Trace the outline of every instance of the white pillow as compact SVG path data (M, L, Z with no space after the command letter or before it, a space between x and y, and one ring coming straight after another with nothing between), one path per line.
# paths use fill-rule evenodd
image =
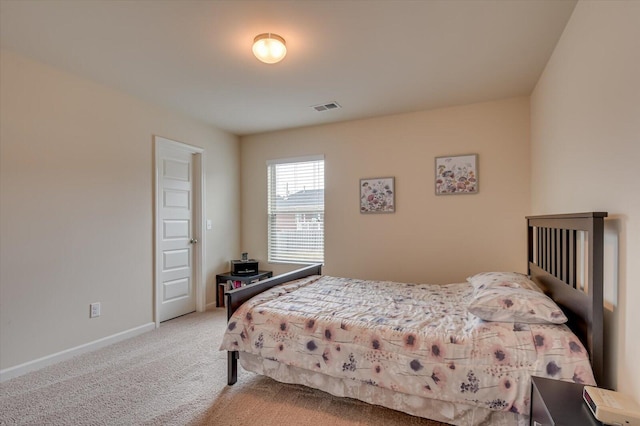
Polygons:
M467 278L467 281L473 286L475 291L482 289L493 287L498 287L521 288L542 292L542 290L532 281L526 275L515 272L484 272L473 275Z
M566 322L567 318L555 302L541 292L529 290L522 288L496 287L490 287L476 290L468 308L469 312L486 321L532 323L546 323L561 324Z

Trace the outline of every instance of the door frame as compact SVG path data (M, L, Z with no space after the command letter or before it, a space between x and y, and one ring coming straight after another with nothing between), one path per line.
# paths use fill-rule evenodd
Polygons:
M159 217L161 199L159 175L161 166L160 147L176 148L193 154L193 186L192 190L193 198L192 210L193 214L193 238L197 239L198 243L194 244L192 272L196 302L196 312L203 312L206 307L206 293L205 262L206 234L203 226L205 215L205 173L204 162L205 150L202 148L154 135L154 243L154 279L154 289L153 316L156 328L160 327L161 281L162 252L160 243L162 232L162 224Z

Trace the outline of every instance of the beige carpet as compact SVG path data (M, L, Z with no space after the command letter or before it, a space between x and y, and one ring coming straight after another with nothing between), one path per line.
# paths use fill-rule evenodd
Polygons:
M164 323L159 329L0 384L0 425L229 425L274 426L286 425L341 426L364 425L411 425L438 426L442 424L350 399L335 397L326 393L301 386L284 384L240 369L238 384L226 387L226 352L217 351L226 324L224 310L216 309L205 313L195 313Z

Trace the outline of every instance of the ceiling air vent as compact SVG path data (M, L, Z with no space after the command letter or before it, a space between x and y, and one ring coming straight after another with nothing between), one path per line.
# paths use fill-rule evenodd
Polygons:
M312 108L319 112L324 111L340 108L342 107L337 103L336 101L325 104L316 105L311 107Z

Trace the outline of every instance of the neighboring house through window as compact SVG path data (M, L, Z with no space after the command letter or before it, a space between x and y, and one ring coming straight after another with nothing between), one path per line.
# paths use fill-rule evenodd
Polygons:
M314 156L310 157L272 160L267 162L268 171L268 262L305 263L319 263L324 262L324 156Z

